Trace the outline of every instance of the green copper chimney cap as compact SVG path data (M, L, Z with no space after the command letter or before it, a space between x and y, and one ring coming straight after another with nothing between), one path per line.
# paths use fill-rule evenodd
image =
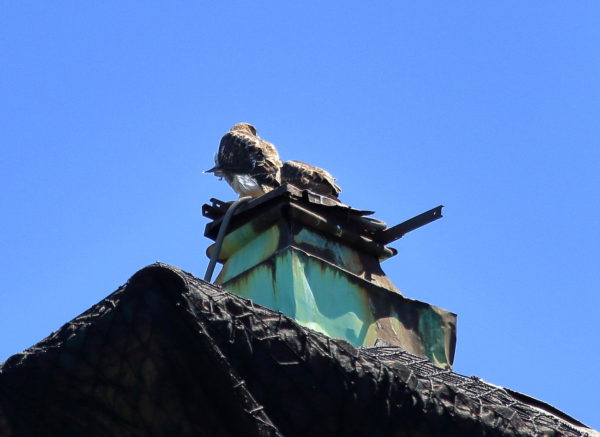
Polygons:
M336 338L342 338L356 346L371 346L381 341L402 347L412 353L426 357L439 366L449 368L453 361L456 336L456 315L426 303L404 297L380 268L380 260L393 251L377 241L373 230L365 229L360 221L348 218L354 210L338 205L332 206L312 203L307 199L286 191L267 199L259 198L244 206L234 217L233 226L225 237L219 259L224 264L216 282L227 289L267 307L282 312L307 327ZM219 212L208 210L215 220L207 226L206 235L215 236L219 222ZM212 245L207 251L209 255L214 249Z

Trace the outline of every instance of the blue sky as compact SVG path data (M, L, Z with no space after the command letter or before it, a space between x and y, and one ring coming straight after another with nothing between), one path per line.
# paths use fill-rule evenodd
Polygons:
M0 125L2 213L0 217L0 361L40 340L123 284L135 271L157 260L172 264L202 277L207 264L200 206L212 197L230 201L235 195L224 183L206 173L221 136L236 122L251 121L262 136L275 144L284 159L299 159L328 169L343 187L342 200L356 208L376 210L376 216L393 225L442 203L445 218L418 230L394 244L400 253L382 267L405 295L437 305L459 314L456 371L538 397L598 429L599 355L600 210L600 4L591 1L419 2L190 2L19 2L0 5Z

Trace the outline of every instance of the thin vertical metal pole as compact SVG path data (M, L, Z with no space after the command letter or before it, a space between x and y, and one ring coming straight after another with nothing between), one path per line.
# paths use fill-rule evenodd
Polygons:
M221 251L223 241L230 221L236 208L243 203L251 199L251 196L245 196L238 199L231 204L226 212L219 229L213 252L210 259L204 278L205 282L211 282L213 273L219 256Z

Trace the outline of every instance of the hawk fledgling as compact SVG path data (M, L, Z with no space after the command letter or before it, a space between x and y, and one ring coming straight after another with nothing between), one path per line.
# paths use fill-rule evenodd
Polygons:
M280 186L280 173L282 164L274 145L260 138L257 134L255 127L247 123L237 123L222 138L215 159L215 167L207 171L225 179L235 192L242 196L258 197Z
M333 199L337 201L341 188L335 183L335 179L330 173L323 169L300 161L291 160L283 163L281 174L281 182L293 185L301 189L305 189L317 194Z

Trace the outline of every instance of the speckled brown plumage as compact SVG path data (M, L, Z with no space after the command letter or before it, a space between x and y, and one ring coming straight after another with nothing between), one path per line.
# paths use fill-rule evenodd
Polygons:
M274 145L260 138L257 134L255 127L247 123L237 123L222 137L215 160L215 167L209 171L220 177L224 177L236 192L241 195L260 195L280 186L280 174L281 162L277 151ZM258 185L254 191L245 186L240 186L245 181L239 177L255 180Z
M283 163L281 174L281 179L282 183L288 183L302 189L306 189L320 195L335 199L337 200L341 189L335 182L335 178L324 169L299 161L291 160Z

